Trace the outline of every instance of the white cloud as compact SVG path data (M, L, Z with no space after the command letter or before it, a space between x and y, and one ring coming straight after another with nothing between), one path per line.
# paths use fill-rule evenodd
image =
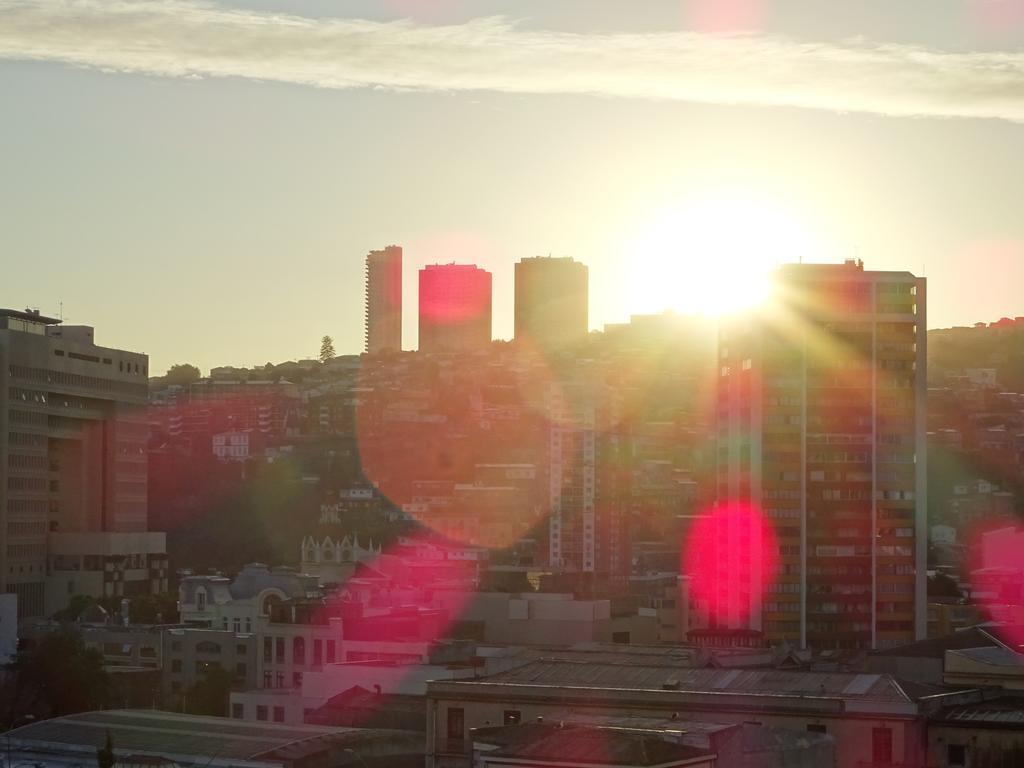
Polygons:
M899 115L982 117L1024 121L1024 52L951 53L895 44L813 44L766 36L718 37L688 32L587 34L529 30L501 18L486 18L450 26L427 26L404 21L386 23L349 19L315 19L228 9L181 0L134 2L95 0L0 0L0 58L60 62L103 70L173 77L233 76L330 88L381 87L404 90L490 91L531 94L582 94L726 104L775 105Z

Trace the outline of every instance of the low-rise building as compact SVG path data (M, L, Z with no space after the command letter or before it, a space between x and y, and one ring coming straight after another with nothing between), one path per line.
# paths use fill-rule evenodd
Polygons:
M624 728L584 724L554 723L537 723L476 729L473 734L474 765L483 768L576 768L580 766L613 766L620 768L716 768L716 752L682 742L679 732L654 728Z
M968 648L947 651L945 655L944 683L951 686L987 688L993 687L1008 690L1024 691L1024 655L1000 644L995 646Z
M669 717L607 716L596 718L574 715L556 722L544 720L477 728L472 731L474 765L486 768L493 766L575 766L579 765L650 766L727 766L731 768L814 768L835 764L834 741L828 734L791 730L747 723L713 723Z
M967 768L987 766L1011 766L1024 765L1024 696L1002 696L982 701L945 707L930 719L928 730L928 748L926 765L930 768Z
M923 757L925 723L922 707L889 674L821 673L767 669L685 669L673 664L636 658L628 662L579 662L544 658L507 671L475 680L433 682L428 685L427 768L458 768L470 765L472 749L471 729L491 724L534 720L557 721L582 714L594 716L624 715L672 717L703 722L752 722L767 726L832 735L835 741L837 768L860 768L865 765L919 764ZM937 706L943 699L941 693L930 697L929 706Z
M118 765L157 765L205 768L307 768L360 766L364 768L421 768L423 760L423 735L415 732L312 726L287 726L270 723L248 723L225 718L188 715L152 710L105 710L47 719L6 732L6 755L11 764L59 766L92 765L109 735Z
M204 679L212 669L221 669L231 674L236 687L242 690L257 686L257 640L254 634L235 633L229 630L178 627L163 631L161 654L163 660L161 685L167 704L172 706L182 703L190 688Z

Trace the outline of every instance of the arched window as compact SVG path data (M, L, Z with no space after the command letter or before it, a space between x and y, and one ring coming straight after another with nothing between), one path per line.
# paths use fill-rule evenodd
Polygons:
M267 616L271 615L272 608L281 602L280 596L276 594L269 594L264 598L261 609L261 615Z
M293 664L298 665L305 665L305 645L303 637L299 636L294 638L293 643Z

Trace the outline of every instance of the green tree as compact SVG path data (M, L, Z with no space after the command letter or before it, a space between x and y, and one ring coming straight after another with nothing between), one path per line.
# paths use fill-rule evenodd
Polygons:
M226 716L229 697L234 679L232 674L218 665L211 665L205 671L202 679L189 688L185 696L185 711L190 714L216 716Z
M70 598L67 606L53 614L52 618L57 621L62 622L74 622L85 608L97 602L95 598L89 595L77 594Z
M165 374L164 379L167 385L177 385L186 386L197 381L201 378L201 373L199 368L191 364L173 364Z
M150 624L178 623L179 618L177 603L177 597L175 593L168 592L157 594L146 594L130 598L129 612L131 623Z
M333 359L336 355L335 349L333 344L333 340L330 336L326 335L322 339L320 348L319 359L321 363L325 363Z
M116 762L116 758L113 747L112 737L108 729L106 736L104 747L97 749L97 764L98 768L113 768Z
M19 651L12 665L15 676L15 688L12 705L12 714L39 712L52 716L60 716L100 708L105 702L109 684L109 679L103 667L103 658L99 651L87 648L76 627L66 624L42 638L33 648Z

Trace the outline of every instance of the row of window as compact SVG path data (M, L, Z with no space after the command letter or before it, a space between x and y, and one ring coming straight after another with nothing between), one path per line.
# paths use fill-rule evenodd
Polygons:
M142 383L124 382L101 378L25 366L11 365L8 370L11 378L32 382L50 384L59 386L78 387L107 392L116 392L141 398L145 398L148 393L148 384Z
M47 522L43 520L37 520L35 521L11 521L7 523L7 532L9 536L19 536L42 535L46 533L48 528Z
M8 544L6 548L7 558L10 560L31 560L44 558L46 554L46 547L45 543L34 543L30 544Z
M282 706L274 706L271 708L266 705L256 705L256 719L259 721L270 721L268 714L272 713L272 721L276 723L285 723L285 708ZM244 719L244 704L239 702L232 703L232 718L239 719Z
M41 471L46 472L53 468L47 456L15 454L15 453L8 454L8 470L35 471Z
M337 647L335 639L328 639L314 638L312 644L311 664L318 667L324 663L331 664L337 660ZM271 663L282 664L286 662L286 638L265 636L263 640L263 657L264 663ZM307 655L305 638L299 636L292 638L291 664L302 666L306 664Z
M46 435L34 433L8 432L8 442L11 447L22 447L44 449L48 448L48 439Z
M10 491L35 492L39 493L46 492L50 489L50 482L45 478L24 477L10 476L7 479L7 489Z

